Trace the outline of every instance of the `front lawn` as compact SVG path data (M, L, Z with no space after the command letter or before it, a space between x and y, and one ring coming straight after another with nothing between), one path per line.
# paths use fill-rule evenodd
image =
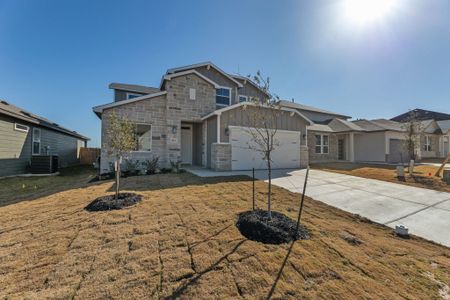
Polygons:
M427 165L419 165L414 167L413 176L409 176L407 168L404 169L405 173L405 177L404 180L397 178L396 166L390 165L357 163L337 162L333 163L314 164L310 167L316 169L361 177L397 183L440 191L450 192L450 186L443 181L441 177L434 176L439 167Z
M450 282L450 250L419 238L403 239L394 236L390 229L307 198L305 204L303 223L310 231L311 239L283 245L266 245L245 239L234 226L237 214L251 207L251 182L245 177L204 179L185 173L132 177L123 179L124 189L143 195L142 201L135 206L122 210L102 212L89 212L83 209L96 197L113 192L113 181L78 184L32 201L23 201L0 207L0 298L104 299L111 298L144 299L178 298L193 299L266 298L272 290L274 298L310 299L314 298L335 299L438 299L448 296L448 287L444 284ZM300 195L274 186L273 207L295 219ZM258 207L265 207L263 201L266 183L257 181ZM9 190L0 180L0 190Z

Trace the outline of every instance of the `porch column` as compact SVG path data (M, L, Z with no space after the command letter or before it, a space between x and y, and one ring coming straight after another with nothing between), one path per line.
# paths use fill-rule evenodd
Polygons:
M221 144L219 143L221 142L220 135L220 129L221 127L220 122L220 118L221 114L219 113L217 116L217 143Z
M354 134L352 131L349 135L349 159L352 163L353 162L355 161L354 148Z

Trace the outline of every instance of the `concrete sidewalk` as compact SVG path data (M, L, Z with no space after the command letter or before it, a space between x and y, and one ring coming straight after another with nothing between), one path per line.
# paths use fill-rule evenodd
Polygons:
M352 213L360 215L378 223L384 224L393 228L397 225L401 224L409 227L410 233L450 247L450 193L442 192L382 181L316 170L310 170L306 195L327 204ZM306 170L273 170L272 183L291 191L301 193L303 186ZM245 175L251 176L251 172L246 171L224 172L215 172L210 170L194 168L187 170L201 177ZM267 180L267 171L256 171L255 177L261 180Z

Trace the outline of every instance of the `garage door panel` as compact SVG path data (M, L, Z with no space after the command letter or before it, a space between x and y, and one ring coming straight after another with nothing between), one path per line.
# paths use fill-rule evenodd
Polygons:
M253 135L249 132L249 128L233 126L230 126L230 141L232 148L232 169L236 170L263 169L267 169L267 164L263 157L263 153L255 149L260 149L260 147L253 139ZM272 162L273 168L296 168L300 167L300 132L292 131L278 130L275 136L275 140L277 145L272 153Z

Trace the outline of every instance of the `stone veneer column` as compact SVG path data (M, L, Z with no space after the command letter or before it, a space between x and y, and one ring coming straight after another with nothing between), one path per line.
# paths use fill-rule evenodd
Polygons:
M227 143L212 143L211 146L211 168L215 171L230 171L231 169L231 144Z
M306 168L309 164L309 151L308 147L303 145L304 146L300 146L300 167L302 168Z

